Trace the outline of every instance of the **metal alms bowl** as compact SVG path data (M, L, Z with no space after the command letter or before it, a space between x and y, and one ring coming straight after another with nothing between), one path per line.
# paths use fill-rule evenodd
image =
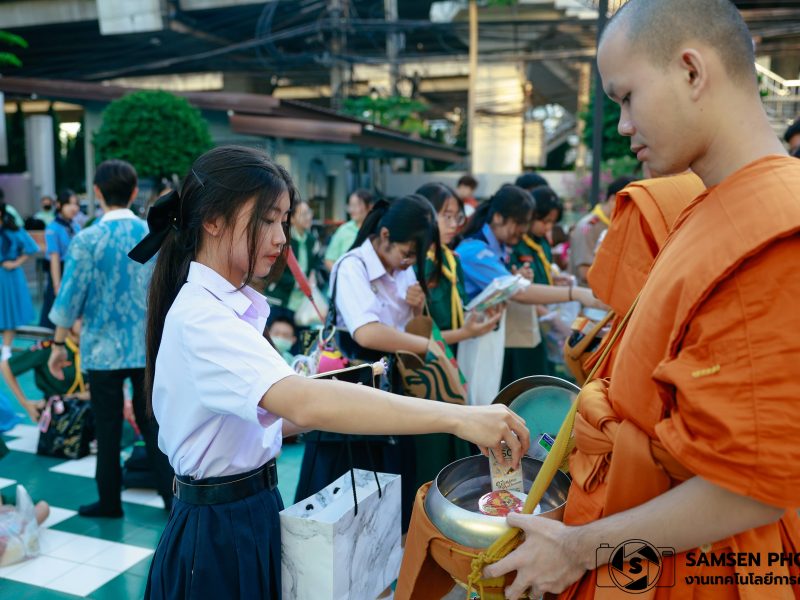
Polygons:
M425 508L428 518L446 537L464 546L475 548L486 548L509 529L505 518L485 515L478 512L478 500L491 489L489 458L480 455L465 458L450 464L441 471L431 486L425 498ZM558 509L565 503L571 481L563 472L558 471L535 512L542 514ZM542 465L542 461L525 456L523 460L524 489L528 490Z

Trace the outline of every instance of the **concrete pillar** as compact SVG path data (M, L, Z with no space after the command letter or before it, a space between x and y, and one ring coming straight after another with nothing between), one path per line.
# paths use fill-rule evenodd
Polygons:
M53 128L53 118L48 115L33 115L25 118L25 135L27 166L32 178L34 198L38 199L44 195L54 195L56 191Z
M521 63L493 63L478 66L476 81L476 103L473 129L472 170L473 174L489 174L493 173L515 175L522 171L523 153L523 127L525 100L524 93L525 75Z
M4 166L8 166L8 147L7 142L6 121L5 110L0 115L0 165ZM0 91L0 107L4 107L5 103L4 97L4 93Z
M90 218L95 216L95 197L93 183L95 172L95 152L93 144L93 135L99 128L102 122L101 109L98 107L87 105L84 111L84 117L82 125L85 135L84 151L85 155L85 173L88 208L88 215Z

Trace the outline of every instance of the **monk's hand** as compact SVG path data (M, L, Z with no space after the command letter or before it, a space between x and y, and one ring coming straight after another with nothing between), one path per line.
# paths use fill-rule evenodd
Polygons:
M487 456L490 449L502 462L505 448L511 449L511 466L519 469L522 457L528 449L530 444L530 435L523 419L511 411L505 405L492 405L490 406L473 406L457 407L460 419L456 429L453 433L459 437L477 445L482 453Z
M508 525L522 529L525 539L521 545L503 559L485 568L483 574L485 578L494 578L516 571L516 577L512 584L505 589L505 597L510 600L521 599L530 588L532 597L538 597L545 593L558 594L579 579L586 569L581 560L568 543L568 534L576 529L555 520L540 516L524 515L512 512L507 517Z

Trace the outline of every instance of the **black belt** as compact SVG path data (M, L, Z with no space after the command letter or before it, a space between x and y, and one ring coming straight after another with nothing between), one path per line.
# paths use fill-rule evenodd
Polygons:
M251 496L265 489L274 490L278 484L277 468L275 459L271 459L267 464L257 470L235 476L220 478L212 478L201 480L193 480L184 476L176 476L173 482L173 492L176 498L186 503L198 505L210 505L234 502Z

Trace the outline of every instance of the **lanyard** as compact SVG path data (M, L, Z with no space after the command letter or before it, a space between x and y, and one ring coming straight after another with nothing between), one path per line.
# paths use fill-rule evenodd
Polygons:
M457 270L455 257L452 251L442 244L441 248L445 263L447 263L442 265L442 273L451 284L451 327L453 330L458 329L464 324L464 316L463 305L457 287ZM436 258L433 251L429 251L428 256L432 261Z
M611 222L602 209L601 205L598 202L590 213L597 216L600 221L608 227Z

